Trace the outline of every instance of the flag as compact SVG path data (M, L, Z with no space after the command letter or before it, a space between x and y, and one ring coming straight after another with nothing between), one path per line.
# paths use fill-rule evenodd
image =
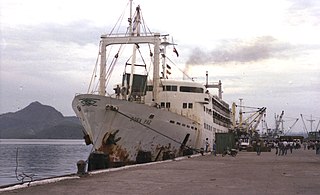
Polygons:
M166 73L170 75L171 73L171 68L167 63L166 65Z
M179 54L174 46L173 47L173 51L177 56L178 58L179 56Z

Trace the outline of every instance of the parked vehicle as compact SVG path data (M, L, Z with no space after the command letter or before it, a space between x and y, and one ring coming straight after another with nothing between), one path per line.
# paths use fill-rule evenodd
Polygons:
M223 151L222 156L223 157L226 155L230 155L234 157L237 155L238 151L235 149L231 149L228 147Z
M247 149L250 145L250 139L248 138L241 138L240 141L239 147L239 151L243 150L247 150Z

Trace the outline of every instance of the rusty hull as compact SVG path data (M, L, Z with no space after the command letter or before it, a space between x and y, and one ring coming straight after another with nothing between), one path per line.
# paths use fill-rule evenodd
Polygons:
M150 151L146 151L141 149L141 141L135 148L135 152L134 156L136 157L136 161L132 161L129 157L130 155L128 151L123 146L119 144L119 140L122 138L117 135L120 130L116 130L110 133L108 132L104 135L101 147L96 150L109 156L109 161L108 163L110 167L115 167L133 164L140 163L141 155L148 156L141 162L148 162L172 159L178 156L182 156L184 151L180 148L173 147L170 142L167 145L155 144L151 141L150 144L152 149Z

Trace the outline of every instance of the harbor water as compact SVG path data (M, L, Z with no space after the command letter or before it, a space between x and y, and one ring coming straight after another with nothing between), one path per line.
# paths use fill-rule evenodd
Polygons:
M77 168L76 163L80 160L87 160L92 146L86 146L83 140L73 140L39 139L0 139L0 186L16 183L20 183L23 178L26 183L31 179L35 180L63 175L77 173Z

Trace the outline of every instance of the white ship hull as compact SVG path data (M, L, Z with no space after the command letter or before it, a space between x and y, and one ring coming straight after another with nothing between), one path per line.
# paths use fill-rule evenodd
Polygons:
M100 151L109 155L111 162L115 162L136 163L138 151L151 152L151 161L162 160L164 152L169 152L176 156L181 156L186 148L199 149L202 147L201 136L201 125L192 120L174 113L150 106L146 105L104 96L86 94L76 96L72 105L75 112L85 129L87 135L88 134L93 144L95 151Z

